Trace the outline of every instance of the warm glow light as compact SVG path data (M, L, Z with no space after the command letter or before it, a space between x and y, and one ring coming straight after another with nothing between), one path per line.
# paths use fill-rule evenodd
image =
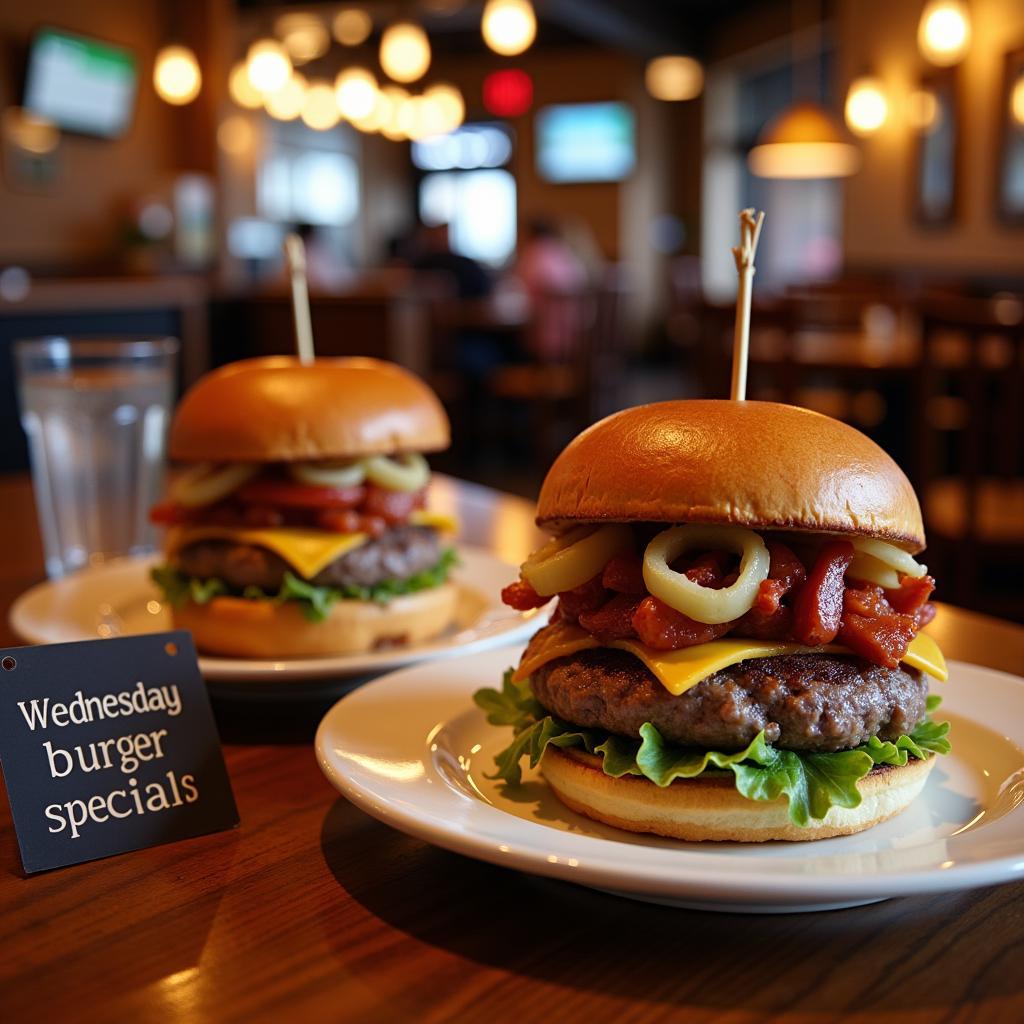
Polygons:
M529 0L488 0L484 9L481 26L482 35L488 46L496 53L506 56L513 56L524 52L534 41L536 34L536 19L533 8Z
M305 13L282 14L274 23L275 34L280 38L293 63L302 64L326 54L330 44L330 39L326 28L322 21L314 15Z
M292 64L283 46L275 40L265 39L253 43L248 52L246 64L249 81L253 88L263 94L276 92L282 88L288 80L292 70Z
M298 118L303 111L307 97L308 87L305 78L297 72L293 72L283 86L274 92L266 94L264 98L264 105L267 112L273 118L283 121L290 121Z
M440 130L429 134L440 134L452 131L461 125L465 116L465 103L461 92L455 87L447 83L438 83L425 90L424 96L433 106L436 116L440 118Z
M168 103L175 105L184 105L195 99L200 91L202 78L199 66L193 51L184 46L172 45L161 49L156 56L153 74L154 86L159 96Z
M888 114L888 103L880 81L876 77L862 76L851 83L847 95L844 114L847 126L855 133L862 136L869 136L878 130L886 121Z
M1016 81L1011 92L1010 103L1010 110L1013 120L1020 125L1024 125L1024 75L1021 75Z
M665 101L686 101L699 96L703 88L704 74L701 64L691 57L680 55L658 57L648 62L645 72L645 85L650 95L657 99Z
M217 132L217 142L221 149L232 156L241 156L248 152L252 147L254 136L253 128L247 117L237 114L227 117L219 126Z
M379 131L387 138L393 141L398 141L406 138L402 129L403 108L410 98L409 92L397 86L385 86L380 92L381 102Z
M932 0L924 8L918 25L918 46L921 53L931 63L942 66L950 66L962 60L969 46L971 35L970 15L964 0Z
M815 104L805 102L794 105L767 126L748 158L749 167L755 175L772 178L809 179L840 177L855 173L859 166L860 154L856 147L849 142L841 127L825 109Z
M347 46L357 46L363 43L369 36L373 27L372 19L366 11L359 8L348 8L340 11L336 16L333 22L333 33L338 42Z
M425 31L418 25L411 22L395 22L382 33L379 58L381 65L386 74L396 81L405 83L414 81L422 77L430 66L431 54L430 46Z
M369 116L376 105L378 88L375 78L368 70L358 67L350 67L341 72L335 80L335 96L338 107L342 115L351 121L356 122Z
M913 128L923 131L934 129L938 125L939 117L939 107L937 99L934 93L925 89L919 89L912 92L909 97L907 114L909 123Z
M302 120L308 127L320 131L328 130L338 124L340 117L333 86L324 81L318 81L310 85L306 91L304 104L301 113Z
M229 92L232 99L237 105L249 109L256 109L262 106L263 100L262 94L253 86L249 79L246 62L240 60L233 68L229 77Z
M3 111L2 119L3 135L13 145L22 150L39 155L44 155L56 150L60 140L60 133L54 122L18 107L9 107Z

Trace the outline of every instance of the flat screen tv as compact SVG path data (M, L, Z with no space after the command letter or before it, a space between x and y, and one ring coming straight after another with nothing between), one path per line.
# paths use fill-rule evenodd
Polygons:
M536 142L535 146L537 170L544 179L556 183L604 182L620 181L630 174L636 164L634 111L624 102L598 102L554 105L541 108L535 119Z
M29 56L23 105L29 111L52 121L61 129L105 138L115 138L124 134L131 120L137 84L136 60L131 52L118 46L48 28L40 30L33 40Z

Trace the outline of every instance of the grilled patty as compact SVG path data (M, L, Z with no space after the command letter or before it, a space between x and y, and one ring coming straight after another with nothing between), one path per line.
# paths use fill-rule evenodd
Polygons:
M441 542L436 529L420 526L401 526L344 554L325 568L310 581L316 585L343 587L351 585L370 587L389 580L405 580L436 565L441 558ZM223 540L197 541L181 549L175 556L176 567L184 574L203 579L215 577L223 580L231 588L243 589L250 585L269 591L279 589L289 565L275 553L262 547Z
M749 660L715 673L680 696L672 696L643 664L627 652L604 648L589 650L549 662L530 676L535 697L550 713L570 723L636 738L643 722L651 722L665 738L684 745L721 750L741 750L763 729L769 742L780 748L807 751L834 751L857 747L874 735L889 741L911 731L924 716L928 683L916 669L887 669L857 658L834 655L791 655Z

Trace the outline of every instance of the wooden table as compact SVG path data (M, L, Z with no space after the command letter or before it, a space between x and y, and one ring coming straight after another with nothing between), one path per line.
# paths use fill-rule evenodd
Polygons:
M506 871L430 847L380 825L338 797L317 768L310 742L325 701L259 707L219 704L217 711L242 822L240 829L24 879L6 806L0 821L0 1019L4 1021L305 1021L533 1021L586 1022L829 1020L844 1015L855 1021L1024 1021L1024 883L939 897L904 899L832 913L761 917L688 912L647 905ZM518 559L534 541L528 503L479 488L442 482L442 499L458 504L465 518L467 539ZM1024 664L1024 629L944 606L932 630L949 656L1018 672ZM0 482L5 528L0 537L0 609L43 572L28 486L21 478ZM15 642L3 622L0 641Z

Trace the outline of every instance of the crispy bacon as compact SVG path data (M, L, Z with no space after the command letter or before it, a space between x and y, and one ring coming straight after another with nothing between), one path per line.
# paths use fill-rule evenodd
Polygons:
M652 648L660 650L675 650L700 644L719 638L729 632L733 623L712 625L701 623L673 609L656 597L649 596L641 601L631 621L641 642Z
M888 602L896 612L907 614L917 613L929 601L931 594L935 588L935 580L930 576L915 578L905 575L900 578L900 588L885 590L885 596Z
M642 599L637 596L629 594L617 594L597 610L581 613L579 617L579 625L603 642L617 639L630 639L638 637L632 619Z
M918 628L917 613L904 614L895 610L880 586L864 584L849 587L844 594L842 623L838 636L839 641L857 654L874 663L893 668L898 666Z
M578 622L580 615L587 612L596 611L614 595L603 587L601 574L597 574L588 581L573 589L559 594L559 606L563 619L572 622Z
M601 579L604 587L621 594L642 595L647 592L643 576L643 564L641 556L629 553L622 553L612 557L604 568Z
M811 647L831 643L838 634L843 614L844 576L854 554L853 545L846 541L830 541L823 545L807 579L793 594L793 631L797 642Z
M371 483L365 486L365 496L361 510L365 516L375 516L381 518L390 526L406 522L413 511L424 507L426 500L426 488L411 492L396 491L383 488Z
M682 572L693 582L701 586L713 589L720 589L735 582L736 574L725 572L732 558L728 552L720 550L714 550L700 555L693 559L685 569L680 566L682 559L673 564L672 568L678 572Z
M796 586L804 582L807 574L805 568L793 551L785 544L775 541L768 541L766 545L770 556L770 565L768 578L761 583L751 612L756 613L762 621L779 611L782 598Z
M503 603L519 611L524 611L540 607L551 599L537 594L529 584L522 580L518 580L504 588L501 592L501 596Z

